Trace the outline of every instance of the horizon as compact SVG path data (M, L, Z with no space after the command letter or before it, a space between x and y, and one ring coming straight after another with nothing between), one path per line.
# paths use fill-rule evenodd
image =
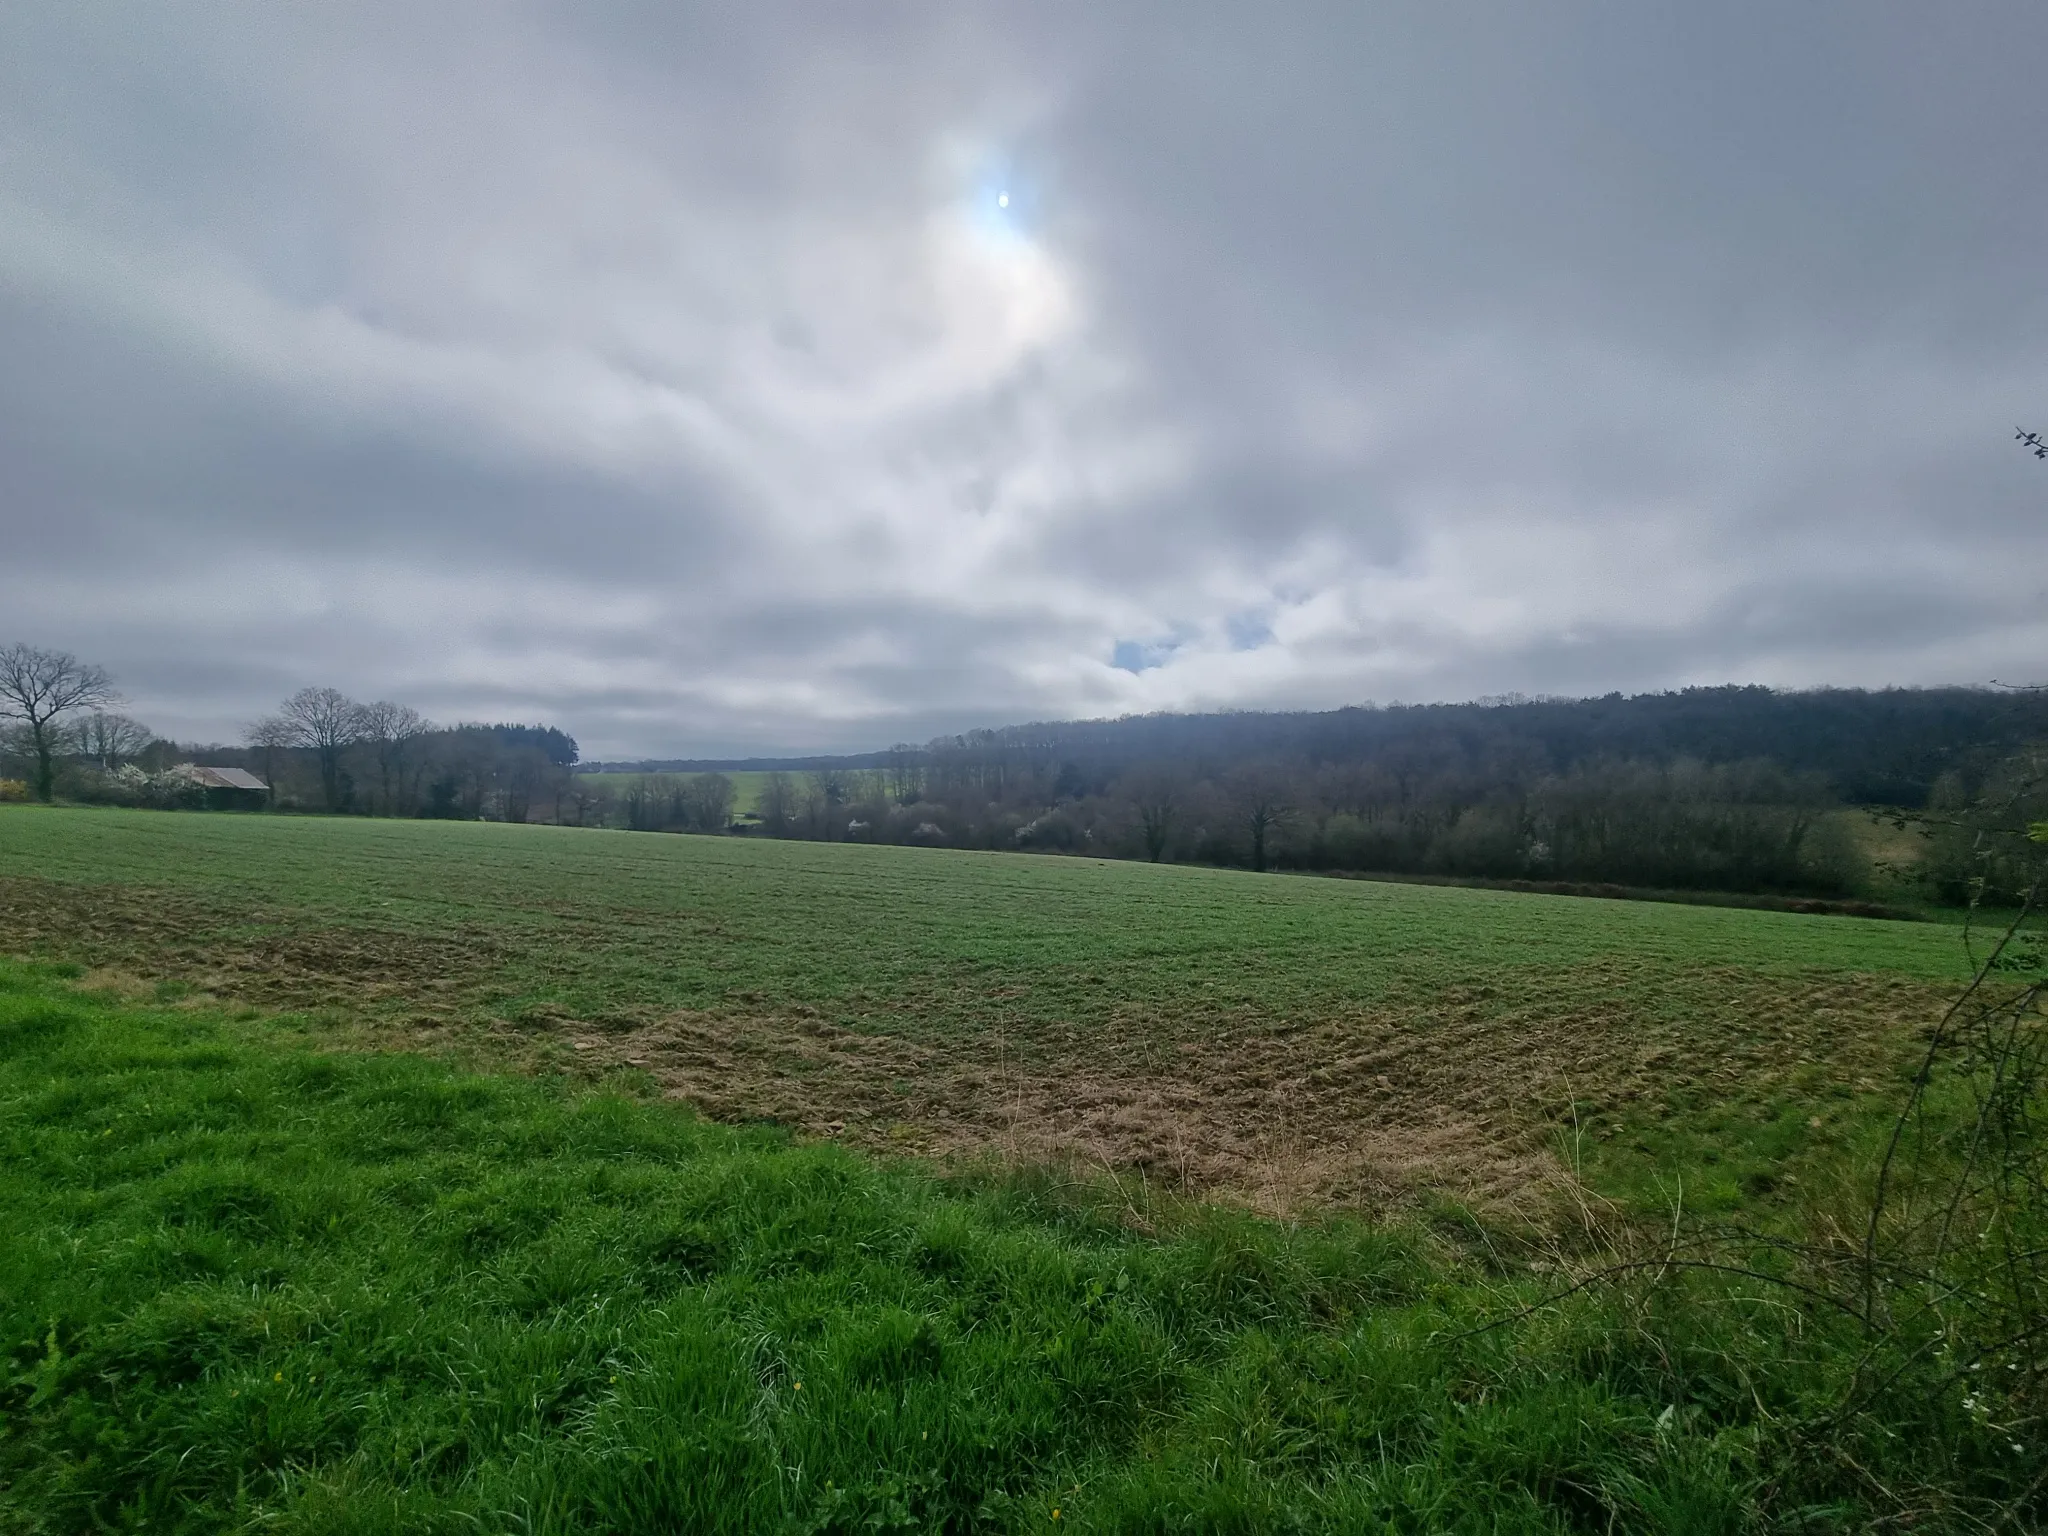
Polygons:
M400 7L21 9L0 18L0 639L70 651L113 671L135 715L168 739L225 743L301 685L405 702L438 719L545 719L602 761L847 755L1008 722L1525 695L1643 694L1742 676L1776 688L1924 686L2032 675L2048 646L2048 479L2009 433L2048 425L2048 211L2009 179L2014 148L2048 139L2048 12L2010 0L1880 16L1847 2L1615 12L1583 0L1528 17L1413 3L1374 12L902 7L853 18L824 4L738 17L614 4L429 11Z
M1049 726L1110 725L1133 720L1251 715L1321 715L1355 711L1388 711L1412 709L1506 709L1530 706L1585 704L1615 699L1625 702L1703 692L1767 691L1782 698L1831 693L1873 694L1954 691L1991 694L2032 692L2044 685L1985 682L1860 685L1817 684L1803 687L1779 687L1758 683L1711 683L1627 693L1618 690L1576 695L1491 694L1462 699L1418 700L1364 700L1307 709L1268 708L1252 704L1216 710L1158 710L1094 716L1052 717L974 725L916 740L899 739L880 746L855 746L829 751L771 748L724 754L590 754L571 731L565 733L578 745L577 769L586 771L596 765L638 768L644 765L687 764L706 771L744 769L749 765L804 762L827 766L848 759L886 756L901 749L919 750L957 737ZM553 721L476 718L428 722L436 729L547 728ZM239 741L166 739L181 752L247 751Z

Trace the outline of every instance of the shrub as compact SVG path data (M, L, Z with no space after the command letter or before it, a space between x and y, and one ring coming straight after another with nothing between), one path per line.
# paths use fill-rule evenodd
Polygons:
M105 777L113 799L120 803L163 809L194 808L204 804L204 789L181 764L153 774L136 764L127 764Z

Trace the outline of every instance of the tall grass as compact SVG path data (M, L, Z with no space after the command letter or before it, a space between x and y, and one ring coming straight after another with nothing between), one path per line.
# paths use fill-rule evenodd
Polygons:
M1586 1290L1509 1326L1491 1325L1544 1293L1546 1276L1429 1235L1342 1221L1287 1227L1212 1208L1126 1203L1125 1193L1037 1174L949 1181L761 1130L710 1126L660 1104L546 1080L468 1075L416 1057L315 1055L280 1043L261 1020L131 1007L75 991L47 969L0 965L0 1530L701 1531L1852 1530L1911 1513L1919 1530L1961 1524L2022 1488L2032 1471L1935 1372L1910 1370L1834 1423L1862 1338L1853 1320L1795 1306L1773 1287L1675 1267L1651 1286Z

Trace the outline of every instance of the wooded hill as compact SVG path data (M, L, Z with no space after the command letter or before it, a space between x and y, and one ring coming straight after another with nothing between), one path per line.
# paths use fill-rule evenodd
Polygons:
M2048 739L2048 698L2029 690L1977 688L1777 691L1742 685L1594 699L1506 698L1456 704L1136 717L1017 725L842 759L751 760L743 766L764 774L756 826L771 836L1019 849L1272 867L1844 896L1868 886L1868 860L1829 810L1848 804L1909 809L1966 803L2028 743ZM1915 865L1932 893L1952 898L1968 887L1967 849L1930 845ZM644 763L634 768L715 774L739 763ZM660 783L641 782L636 803L660 801ZM670 799L682 806L684 780L670 780ZM670 820L679 830L696 824L679 809Z
M1794 774L1819 774L1831 794L1850 803L1920 808L1945 774L1971 781L2022 746L2048 737L2048 695L2028 690L1969 687L1784 691L1740 685L1582 699L1509 695L1467 703L1349 707L1319 712L1242 711L1041 722L971 732L857 755L585 763L579 772L652 772L877 770L982 764L993 775L1071 768L1070 777L1105 781L1138 764L1175 761L1199 773L1219 773L1250 762L1292 761L1318 767L1374 761L1421 775L1556 774L1599 761L1732 763L1763 760Z
M1262 760L1292 760L1312 766L1375 762L1420 776L1507 777L1562 773L1601 761L1732 763L1764 760L1794 775L1819 774L1834 795L1851 803L1921 807L1945 774L1973 779L2026 743L2048 737L2048 696L2028 691L1975 688L1779 691L1759 686L1727 686L1587 699L1508 697L1461 704L1362 706L1323 712L1232 712L1030 724L936 740L918 752L926 761L971 757L1071 762L1084 774L1113 774L1139 762L1174 761L1211 773Z

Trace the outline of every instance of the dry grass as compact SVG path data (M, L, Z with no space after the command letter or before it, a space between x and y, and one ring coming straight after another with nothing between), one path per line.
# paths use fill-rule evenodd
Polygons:
M1490 1208L1548 1203L1559 1187L1559 1130L1575 1120L1596 1140L1680 1115L1697 1103L1763 1108L1779 1093L1801 1094L1817 1075L1865 1095L1893 1080L1904 1049L1944 1005L1941 989L1900 977L1851 977L1795 984L1712 968L1675 976L1615 974L1559 974L1549 986L1497 1007L1486 997L1448 995L1431 1006L1378 1007L1294 1026L1250 1018L1159 1050L1180 1028L1135 1014L1118 1030L1054 1041L930 1040L855 1031L813 1015L688 1012L609 1031L572 1019L559 1020L587 1068L639 1068L671 1095L726 1120L768 1119L863 1145L956 1156L995 1153L1022 1160L1066 1159L1141 1174L1187 1193L1226 1194L1275 1214L1328 1205L1379 1209L1427 1190ZM1701 1002L1721 1025L1701 1039Z
M442 1047L474 1060L565 1063L590 1076L631 1069L715 1119L767 1120L874 1149L942 1156L1077 1161L1279 1213L1332 1205L1376 1210L1428 1191L1494 1210L1547 1208L1560 1186L1559 1132L1575 1124L1597 1143L1682 1117L1699 1105L1761 1109L1784 1096L1874 1093L1894 1080L1902 1050L1945 1003L1945 987L1895 974L1790 978L1717 965L1679 969L1612 959L1457 985L1305 1018L1280 1018L1255 1005L1205 1012L1124 995L1099 1022L1041 1021L980 1031L914 1027L919 1009L955 1014L960 1002L944 987L893 998L893 1029L858 1027L742 989L717 1009L622 1008L590 1016L542 1003L480 1028L464 1024L519 948L506 933L478 925L453 932L313 925L180 892L0 879L0 921L13 946L88 962L96 985L134 994L181 982L198 996L274 1010L343 1009L350 1043ZM617 934L586 933L580 948L601 957Z
M1753 1198L1897 1084L1900 1060L1949 995L1951 933L1919 925L1023 858L473 827L37 813L1 818L0 948L89 966L98 985L162 999L191 994L288 1016L327 1044L422 1047L477 1062L602 1076L624 1070L722 1120L765 1119L868 1147L961 1158L1068 1159L1193 1194L1225 1194L1267 1211L1383 1206L1427 1193L1490 1208L1546 1206L1563 1182L1559 1149L1611 1187L1649 1188L1674 1169L1711 1199Z

